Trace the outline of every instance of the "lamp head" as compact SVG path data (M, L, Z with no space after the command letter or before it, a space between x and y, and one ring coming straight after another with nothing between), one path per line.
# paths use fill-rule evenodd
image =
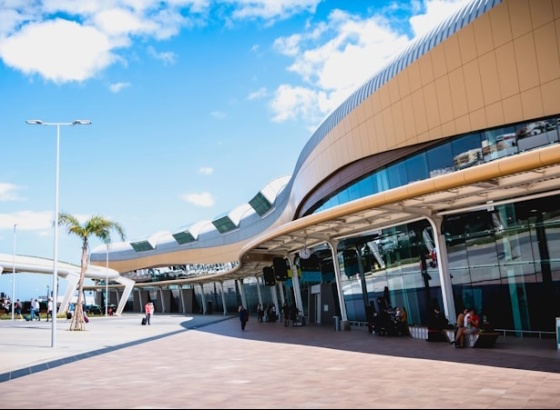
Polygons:
M43 125L43 121L42 120L38 120L37 119L33 120L26 120L26 123L30 125Z
M90 125L91 123L91 121L89 120L74 120L72 123L72 125Z

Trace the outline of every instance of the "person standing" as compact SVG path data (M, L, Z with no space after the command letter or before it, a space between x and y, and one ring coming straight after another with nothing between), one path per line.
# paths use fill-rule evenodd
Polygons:
M151 324L150 321L153 311L153 303L150 301L146 303L144 309L145 310L146 324L149 325Z
M264 310L263 306L259 303L257 306L257 312L258 322L263 322L264 314Z
M245 330L246 324L248 322L249 314L248 310L242 305L240 305L238 311L239 309L239 317L241 324L241 329L244 330Z
M49 316L50 316L52 320L53 310L53 302L51 297L48 297L47 310L46 319L47 323L49 320Z
M29 316L30 316L29 320L34 320L37 318L36 314L35 303L35 299L31 298L31 300L29 304Z
M15 311L15 315L19 316L20 319L23 319L22 312L22 304L20 300L21 299L17 299L14 306Z

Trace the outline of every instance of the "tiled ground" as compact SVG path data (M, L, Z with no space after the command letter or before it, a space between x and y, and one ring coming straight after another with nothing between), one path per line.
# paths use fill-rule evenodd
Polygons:
M260 323L250 319L246 331L241 331L237 318L226 320L220 316L186 318L156 316L150 328L140 326L138 317L93 319L87 332L58 331L60 347L48 348L48 329L37 329L46 340L38 347L28 341L24 347L7 339L29 337L34 332L23 325L11 326L0 324L0 408L261 408L560 408L560 356L554 340L541 341L500 338L494 349L456 349L445 343L433 343L404 337L396 338L371 336L361 328L336 333L331 327L284 327L282 323ZM1 364L8 357L19 357L19 367L13 361L9 372ZM45 370L51 362L65 357L68 363ZM34 356L36 349L50 356L42 361L40 353ZM20 356L21 350L28 350L29 356Z

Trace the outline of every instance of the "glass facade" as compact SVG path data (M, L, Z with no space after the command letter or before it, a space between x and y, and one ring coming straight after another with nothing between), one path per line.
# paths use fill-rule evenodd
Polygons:
M551 196L546 198L490 207L486 210L445 217L442 229L445 235L451 281L456 312L465 306L476 308L484 319L495 327L529 335L533 332L554 332L554 318L560 314L560 211L556 210L560 196ZM409 324L427 324L429 307L435 305L444 306L435 245L431 224L426 220L382 230L376 233L347 239L339 244L339 263L342 274L342 289L349 321L366 321L366 307L370 301L376 302L388 292L393 306L402 306L407 310ZM315 206L309 213L314 213L363 197L418 181L446 174L558 142L560 118L552 117L457 136L361 177ZM334 281L334 268L321 268L322 274L317 282ZM452 324L456 318L449 318Z
M428 149L423 150L359 178L337 192L310 208L309 214L315 213L367 196L379 193L415 182L450 173L508 156L516 155L523 152L559 142L559 133L560 117L549 117L549 118L476 132L457 136Z
M443 221L455 307L458 312L464 306L476 308L482 317L494 327L530 335L534 332L554 332L555 317L560 313L560 211L557 206L560 196L551 196L540 199L491 207L487 210L448 216ZM371 300L375 303L388 292L392 306L401 306L407 310L409 324L427 324L429 308L434 305L443 306L442 292L432 227L426 220L389 228L375 233L346 239L338 246L338 261L342 274L342 290L349 321L366 321L366 307ZM318 260L319 270L306 287L317 283L334 282L334 267L328 257L324 262ZM454 324L455 318L449 318Z

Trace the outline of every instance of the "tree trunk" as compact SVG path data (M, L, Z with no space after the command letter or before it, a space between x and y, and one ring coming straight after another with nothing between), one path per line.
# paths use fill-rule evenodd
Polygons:
M87 257L87 239L85 239L83 245L82 250L81 267L80 278L78 284L78 296L77 300L69 331L84 331L85 329L84 313L83 308L84 302L83 291L83 287L88 260Z

